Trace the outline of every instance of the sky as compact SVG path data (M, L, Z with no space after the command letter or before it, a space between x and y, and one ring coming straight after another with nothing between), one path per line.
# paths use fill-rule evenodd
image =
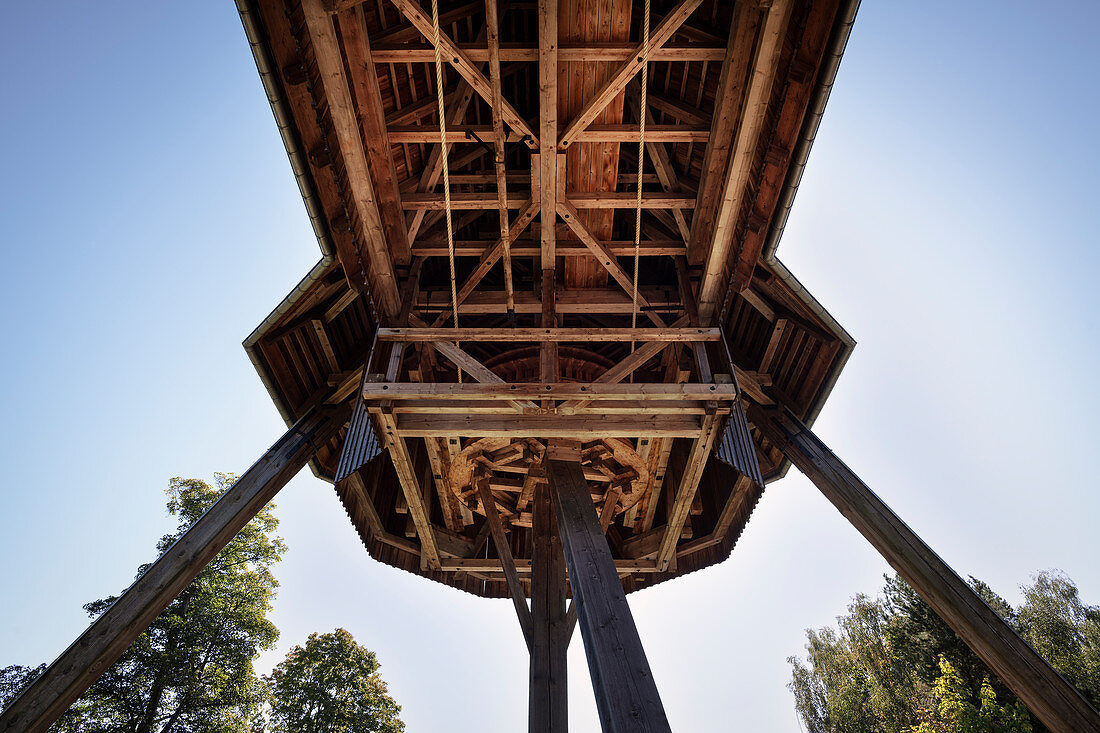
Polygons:
M4 275L0 295L0 665L50 662L87 626L82 604L123 590L174 523L165 510L168 479L244 471L285 429L240 343L320 256L233 2L57 2L0 6L0 243ZM1100 144L1096 133L1099 5L1084 2L863 3L778 255L859 343L814 429L959 574L980 577L1014 604L1033 572L1058 567L1076 581L1086 602L1100 603L1100 494L1093 471L1100 432L1100 287L1096 224ZM798 731L786 658L803 652L806 628L832 625L855 593L877 594L888 565L805 478L794 471L766 491L729 562L628 597L672 726L676 731ZM275 500L289 552L276 570L281 586L272 616L283 637L257 664L265 672L311 632L344 627L375 653L410 731L525 729L527 657L511 603L466 595L375 562L365 552L329 486L304 471ZM570 648L570 730L599 730L579 634Z

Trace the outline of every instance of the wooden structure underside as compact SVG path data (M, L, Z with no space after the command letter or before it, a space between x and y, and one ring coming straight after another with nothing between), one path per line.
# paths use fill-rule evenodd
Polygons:
M241 0L242 17L324 254L323 260L244 343L288 425L319 404L337 405L365 397L374 436L364 450L381 451L335 487L367 550L380 561L486 597L509 596L500 550L492 540L482 488L499 514L519 580L530 593L533 492L544 482L546 441L565 438L581 441L585 476L626 592L722 561L728 556L764 489L725 448L731 418L746 404L782 407L811 424L855 343L773 255L854 8L840 0L659 0L652 4L635 312L633 299L643 3L639 0L500 1L493 26L485 2L440 1L439 11L458 320L454 330L431 8L427 0ZM788 468L779 448L753 427L750 448L767 482ZM318 447L312 470L330 481L336 476L347 428Z

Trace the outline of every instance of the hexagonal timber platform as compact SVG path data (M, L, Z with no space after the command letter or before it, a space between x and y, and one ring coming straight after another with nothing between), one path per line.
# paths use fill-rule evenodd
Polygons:
M856 0L545 0L379 0L237 0L244 27L322 250L322 259L244 343L289 432L0 717L0 731L44 731L291 476L308 462L316 475L332 483L368 553L381 562L479 596L512 599L530 655L530 732L566 731L566 647L579 625L604 731L670 730L627 600L629 594L728 559L765 487L794 464L822 491L1052 731L1100 730L1100 716L809 431L855 343L774 255L855 16Z

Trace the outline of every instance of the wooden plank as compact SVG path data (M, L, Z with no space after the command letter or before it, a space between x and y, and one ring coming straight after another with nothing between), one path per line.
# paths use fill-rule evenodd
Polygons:
M455 383L402 383L368 382L363 385L362 397L367 400L451 399L456 400L576 399L603 400L656 401L664 400L731 401L738 399L738 393L734 384L693 383L685 384L650 383L606 384L598 383L496 383L483 384Z
M473 293L477 286L503 254L505 244L503 239L498 239L494 244L486 248L482 254L479 263L457 290L457 300L460 305ZM510 234L512 238L519 236L533 220L540 209L539 202L532 200L528 200L517 215L510 230ZM447 314L443 312L436 320L434 325L438 326L446 320ZM506 295L504 305L506 311L509 307L509 300ZM514 309L514 295L510 303Z
M701 418L693 415L581 416L528 414L504 415L444 415L400 414L396 418L397 434L406 437L452 436L487 437L562 437L588 440L606 437L697 437L701 430Z
M648 361L662 351L665 346L659 342L648 342L642 344L627 357L610 368L594 380L595 383L604 384L612 384L620 382L642 366ZM579 401L569 401L559 406L561 408L570 408L578 409L587 405L586 399ZM686 316L673 323L673 327L680 326L688 321Z
M579 453L570 461L551 456L547 468L566 563L577 610L578 621L587 658L602 729L611 733L671 730L609 548L602 532L580 464Z
M364 143L360 133L357 109L351 95L344 72L343 59L330 14L322 7L322 0L303 0L302 8L343 162L347 172L351 197L363 228L361 246L368 250L370 267L376 280L374 290L380 295L382 308L391 317L400 307L396 280L390 251L386 245L386 232L382 222L379 200L370 175ZM357 262L343 262L345 273L358 272ZM358 290L358 284L349 276L349 283Z
M383 439L388 449L413 523L420 541L422 568L436 570L440 569L440 555L435 535L424 505L424 494L416 475L406 442L397 427L395 416L382 410L372 410L379 420Z
M605 62L620 63L625 62L635 55L636 43L609 42L603 43L590 42L582 44L561 44L558 48L558 60L563 63L572 62ZM650 50L650 62L710 62L725 60L725 50L724 46L676 42L668 42L660 48ZM388 43L373 43L372 58L376 64L391 63L434 63L434 51L430 45L396 44ZM503 43L500 49L501 62L539 62L539 50L537 46L515 43ZM459 43L458 46L471 61L478 63L488 63L489 55L487 47L469 43Z
M612 100L624 90L627 84L641 68L644 44L637 44L631 56L619 66L593 98L589 100L568 125L559 138L559 148L564 149L577 139L581 131L586 129ZM700 4L702 0L680 0L651 32L649 47L651 53L660 48L677 30Z
M717 328L702 328L692 327L678 328L665 327L661 328L459 328L379 328L377 332L379 341L423 342L447 340L463 342L471 341L484 342L632 342L636 341L657 342L686 342L721 341L721 331Z
M503 101L501 84L499 24L497 0L486 0L486 28L490 73L492 126L493 132L494 164L498 202L498 214L502 251L505 287L509 314L514 313L514 298L513 275L510 248L510 230L507 206L507 185L505 151L505 140L502 115Z
M717 420L715 414L708 414L703 420L703 433L695 439L680 474L680 480L658 552L656 564L659 572L667 571L675 556L676 547L689 512L717 432Z
M379 84L361 9L355 9L339 13L336 17L338 30L347 64L348 80L357 108L357 117L361 127L371 179L379 200L379 213L386 238L385 242L395 261L401 263L409 263L410 253L396 170L393 159Z
M101 615L32 683L0 713L0 732L45 733L81 694L103 674L164 609L313 456L316 444L325 444L347 421L347 406L313 410L297 422L255 463Z
M654 118L651 110L647 108L644 112L647 126L646 135L646 147L662 188L665 192L679 192L679 182L666 148L663 141L649 134L651 127L656 127ZM672 213L677 229L685 243L690 240L690 229L683 210L675 209ZM631 93L626 96L634 106L640 105L640 99L637 94ZM654 100L654 95L647 93L647 99L651 105Z
M760 42L756 51L743 112L720 191L718 206L708 242L700 243L701 251L705 253L706 265L698 298L701 323L708 323L728 282L728 263L735 229L765 118L778 63L782 53L782 41L787 25L792 0L774 0L766 11Z
M438 183L442 173L444 148L433 140L434 145L420 174L417 190L423 192L431 191ZM463 78L458 85L453 102L445 108L445 120L448 125L460 123L464 117L475 92ZM410 215L409 228L409 242L414 242L428 211L417 210ZM476 37L479 44L484 38L485 32L483 28ZM434 50L432 50L430 62L434 62ZM437 99L434 107L438 108ZM481 148L477 148L476 151L481 152Z
M683 125L646 125L646 142L677 143L706 142L711 134L709 128ZM575 142L637 142L640 134L638 125L622 124L593 125L578 135ZM407 124L391 124L387 130L390 143L413 144L424 144L439 143L438 127ZM448 144L461 144L480 145L484 142L495 138L497 134L492 126L482 124L474 125L449 122L445 133ZM526 138L516 131L501 131L500 136L508 143L522 142Z
M561 290L553 293L554 308L558 314L630 314L633 306L630 295L622 292L621 287L613 288L595 288L583 290ZM505 294L502 290L492 291L485 290L471 293L459 305L459 314L502 314L506 312ZM539 314L542 310L542 300L532 293L517 291L515 295L516 313ZM423 296L416 307L422 310L430 306L433 314L450 313L450 294L440 295L443 291L437 291L430 303ZM650 288L640 288L649 301L663 306L665 298L669 296L669 292ZM673 295L668 306L671 312L679 309L678 299Z
M462 557L444 557L441 561L441 566L444 571L455 572L496 573L503 577L503 570L500 560L496 558ZM624 558L614 560L616 571L620 575L632 573L653 573L657 571L653 560ZM523 558L514 558L514 563L518 574L524 576L534 573L534 560Z
M467 373L479 382L487 384L502 384L504 380L461 349L452 342L433 342L434 349L449 359L461 370ZM515 408L520 409L529 408L534 410L537 406L533 403L521 400L509 401Z
M651 124L647 121L645 137L647 143L706 143L710 136L710 127L681 124ZM592 142L638 142L640 137L640 127L635 124L591 124L584 130L577 133L573 139L573 143Z
M575 192L569 194L568 199L557 203L558 213L563 216L563 207L570 209L634 209L637 203L635 194L623 192ZM451 210L495 210L498 206L498 198L495 192L454 192L451 196ZM689 209L695 206L695 195L688 193L661 193L651 192L643 195L642 209ZM446 202L442 193L426 192L407 193L402 200L404 210L420 210L443 211L446 207ZM508 209L522 209L529 205L528 193L522 191L509 194L505 202Z
M471 59L441 30L439 39L440 49L443 56L469 84L473 90L489 104L493 105L491 85ZM432 20L413 0L390 0L431 44L434 34ZM518 112L508 102L503 101L500 110L503 119L510 127L528 138L528 146L535 150L538 146L538 137Z
M578 209L635 209L637 202L635 192L571 192L568 196L568 204ZM663 193L649 192L643 194L642 209L691 209L695 207L695 195L688 193ZM559 214L561 209L559 202Z
M517 613L523 635L529 651L532 651L532 618L523 587L519 579L515 563L488 481L483 479L475 479L482 509L490 528L490 532L499 557L499 563L504 573L508 589ZM496 0L487 0L491 3Z
M566 733L568 728L567 651L571 629L567 622L565 565L548 487L543 481L535 486L533 508L533 539L531 583L533 640L530 664L529 733Z
M748 417L834 505L959 636L1051 731L1100 730L1100 714L1077 689L1068 683L998 615L849 468L822 441L789 412L753 406Z
M673 239L661 239L659 240L644 240L640 243L639 252L640 257L671 256L682 256L686 254L685 244L681 241ZM481 257L486 247L493 246L493 240L455 240L455 257ZM447 256L448 252L446 243L434 239L418 241L412 248L413 256ZM566 241L558 241L556 247L556 257L588 257L591 251L580 242ZM540 244L529 239L511 242L512 256L523 257L541 258ZM634 256L634 243L628 240L604 241L604 245L613 256Z
M579 212L573 206L571 201L558 201L558 212L567 225L590 250L597 261L624 290L627 294L631 295L633 302L633 280L622 268L615 257L608 251L606 247L595 238L581 220ZM662 317L652 310L646 310L645 314L660 328L666 326ZM639 290L637 298L638 309L648 308L652 305Z

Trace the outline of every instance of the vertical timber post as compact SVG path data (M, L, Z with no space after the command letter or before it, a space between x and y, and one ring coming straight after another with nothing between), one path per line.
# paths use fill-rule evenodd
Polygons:
M531 585L533 628L530 672L529 733L566 733L568 727L567 678L567 652L571 630L566 620L566 582L564 558L552 508L549 489L545 482L539 482L535 487L533 513L534 544Z
M670 727L594 505L580 462L579 449L557 446L552 441L547 453L547 472L566 564L602 727L603 733L646 732L671 733Z
M327 409L316 408L300 420L255 463L174 543L66 650L0 714L0 730L4 733L44 733L106 670L171 602L312 457L317 445L323 445L347 420L347 403Z
M805 474L953 630L1027 706L1054 733L1100 731L1100 713L1009 626L971 588L799 420L785 411L752 407L749 418L801 472Z

